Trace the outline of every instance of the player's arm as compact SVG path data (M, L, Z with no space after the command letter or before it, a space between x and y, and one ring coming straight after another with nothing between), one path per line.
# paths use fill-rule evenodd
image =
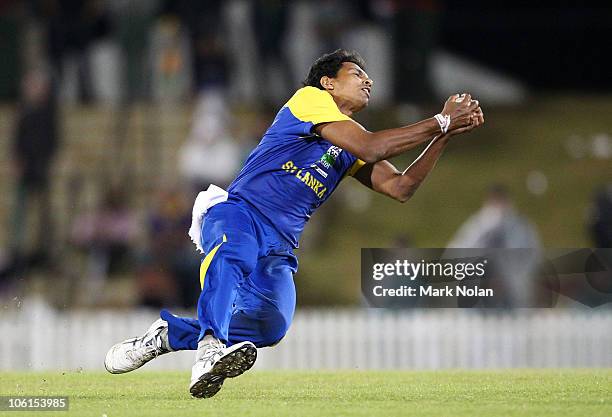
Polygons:
M402 172L398 171L390 162L385 160L367 164L357 171L353 176L363 184L376 191L403 203L407 201L416 191L429 173L433 168L453 135L470 131L484 123L484 116L480 110L475 115L470 125L436 137L432 141L422 153L407 169Z
M351 120L346 120L319 124L315 126L315 132L335 145L343 148L367 163L375 163L401 154L429 140L435 135L440 133L441 126L436 119L434 117L403 127L371 132L365 129L359 124ZM441 114L450 116L450 122L449 131L460 129L469 125L473 114L479 108L477 99L472 101L468 93L462 101L457 101L458 95L451 96L447 101Z

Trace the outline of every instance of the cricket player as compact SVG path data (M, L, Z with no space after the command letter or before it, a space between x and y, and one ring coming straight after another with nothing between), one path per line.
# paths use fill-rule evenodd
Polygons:
M408 126L373 132L367 130L350 117L368 106L373 84L365 70L365 64L359 54L342 49L316 59L303 85L285 104L226 192L218 188L209 195L197 243L205 254L200 271L201 292L197 307L197 319L175 316L164 310L143 336L126 340L111 347L105 358L105 368L112 373L123 373L135 370L161 354L181 350L197 350L190 385L190 395L199 398L213 397L221 388L225 379L239 376L254 365L258 348L274 345L283 338L293 319L296 298L293 277L299 264L293 252L306 223L314 211L328 199L343 178L351 176L369 188L403 203L410 198L430 171L453 136L469 131L483 124L484 118L479 103L468 94L450 96L439 114ZM399 171L387 160L426 142L430 142L419 157L404 171Z

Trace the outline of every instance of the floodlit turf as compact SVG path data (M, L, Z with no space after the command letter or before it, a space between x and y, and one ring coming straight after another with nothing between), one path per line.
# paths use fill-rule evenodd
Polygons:
M70 412L34 413L41 416L173 416L292 416L397 416L505 416L590 416L612 416L612 370L513 370L507 371L376 372L295 372L291 371L267 372L254 371L232 380L228 380L218 396L207 400L197 400L190 397L187 389L188 373L142 371L123 375L84 372L48 373L0 373L0 395L67 395L70 399ZM15 417L33 414L9 412L3 414Z

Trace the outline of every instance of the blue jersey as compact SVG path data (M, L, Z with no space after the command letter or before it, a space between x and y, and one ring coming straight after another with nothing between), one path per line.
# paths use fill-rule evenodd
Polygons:
M272 224L285 239L297 248L299 238L306 223L315 209L324 203L345 176L354 174L364 163L353 155L313 133L313 127L320 123L349 120L349 117L340 112L331 95L325 91L310 86L299 89L281 109L258 145L251 153L239 174L229 187L229 195L247 202Z

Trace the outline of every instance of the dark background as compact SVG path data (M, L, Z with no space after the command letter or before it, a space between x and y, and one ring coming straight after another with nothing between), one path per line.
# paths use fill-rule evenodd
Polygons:
M609 90L612 84L609 67L610 41L612 37L612 8L608 6L593 7L577 6L570 2L562 2L558 7L525 5L502 6L483 1L470 2L447 2L442 14L440 29L440 44L450 50L522 79L535 89L545 91L556 89L576 89L600 92L604 89Z

